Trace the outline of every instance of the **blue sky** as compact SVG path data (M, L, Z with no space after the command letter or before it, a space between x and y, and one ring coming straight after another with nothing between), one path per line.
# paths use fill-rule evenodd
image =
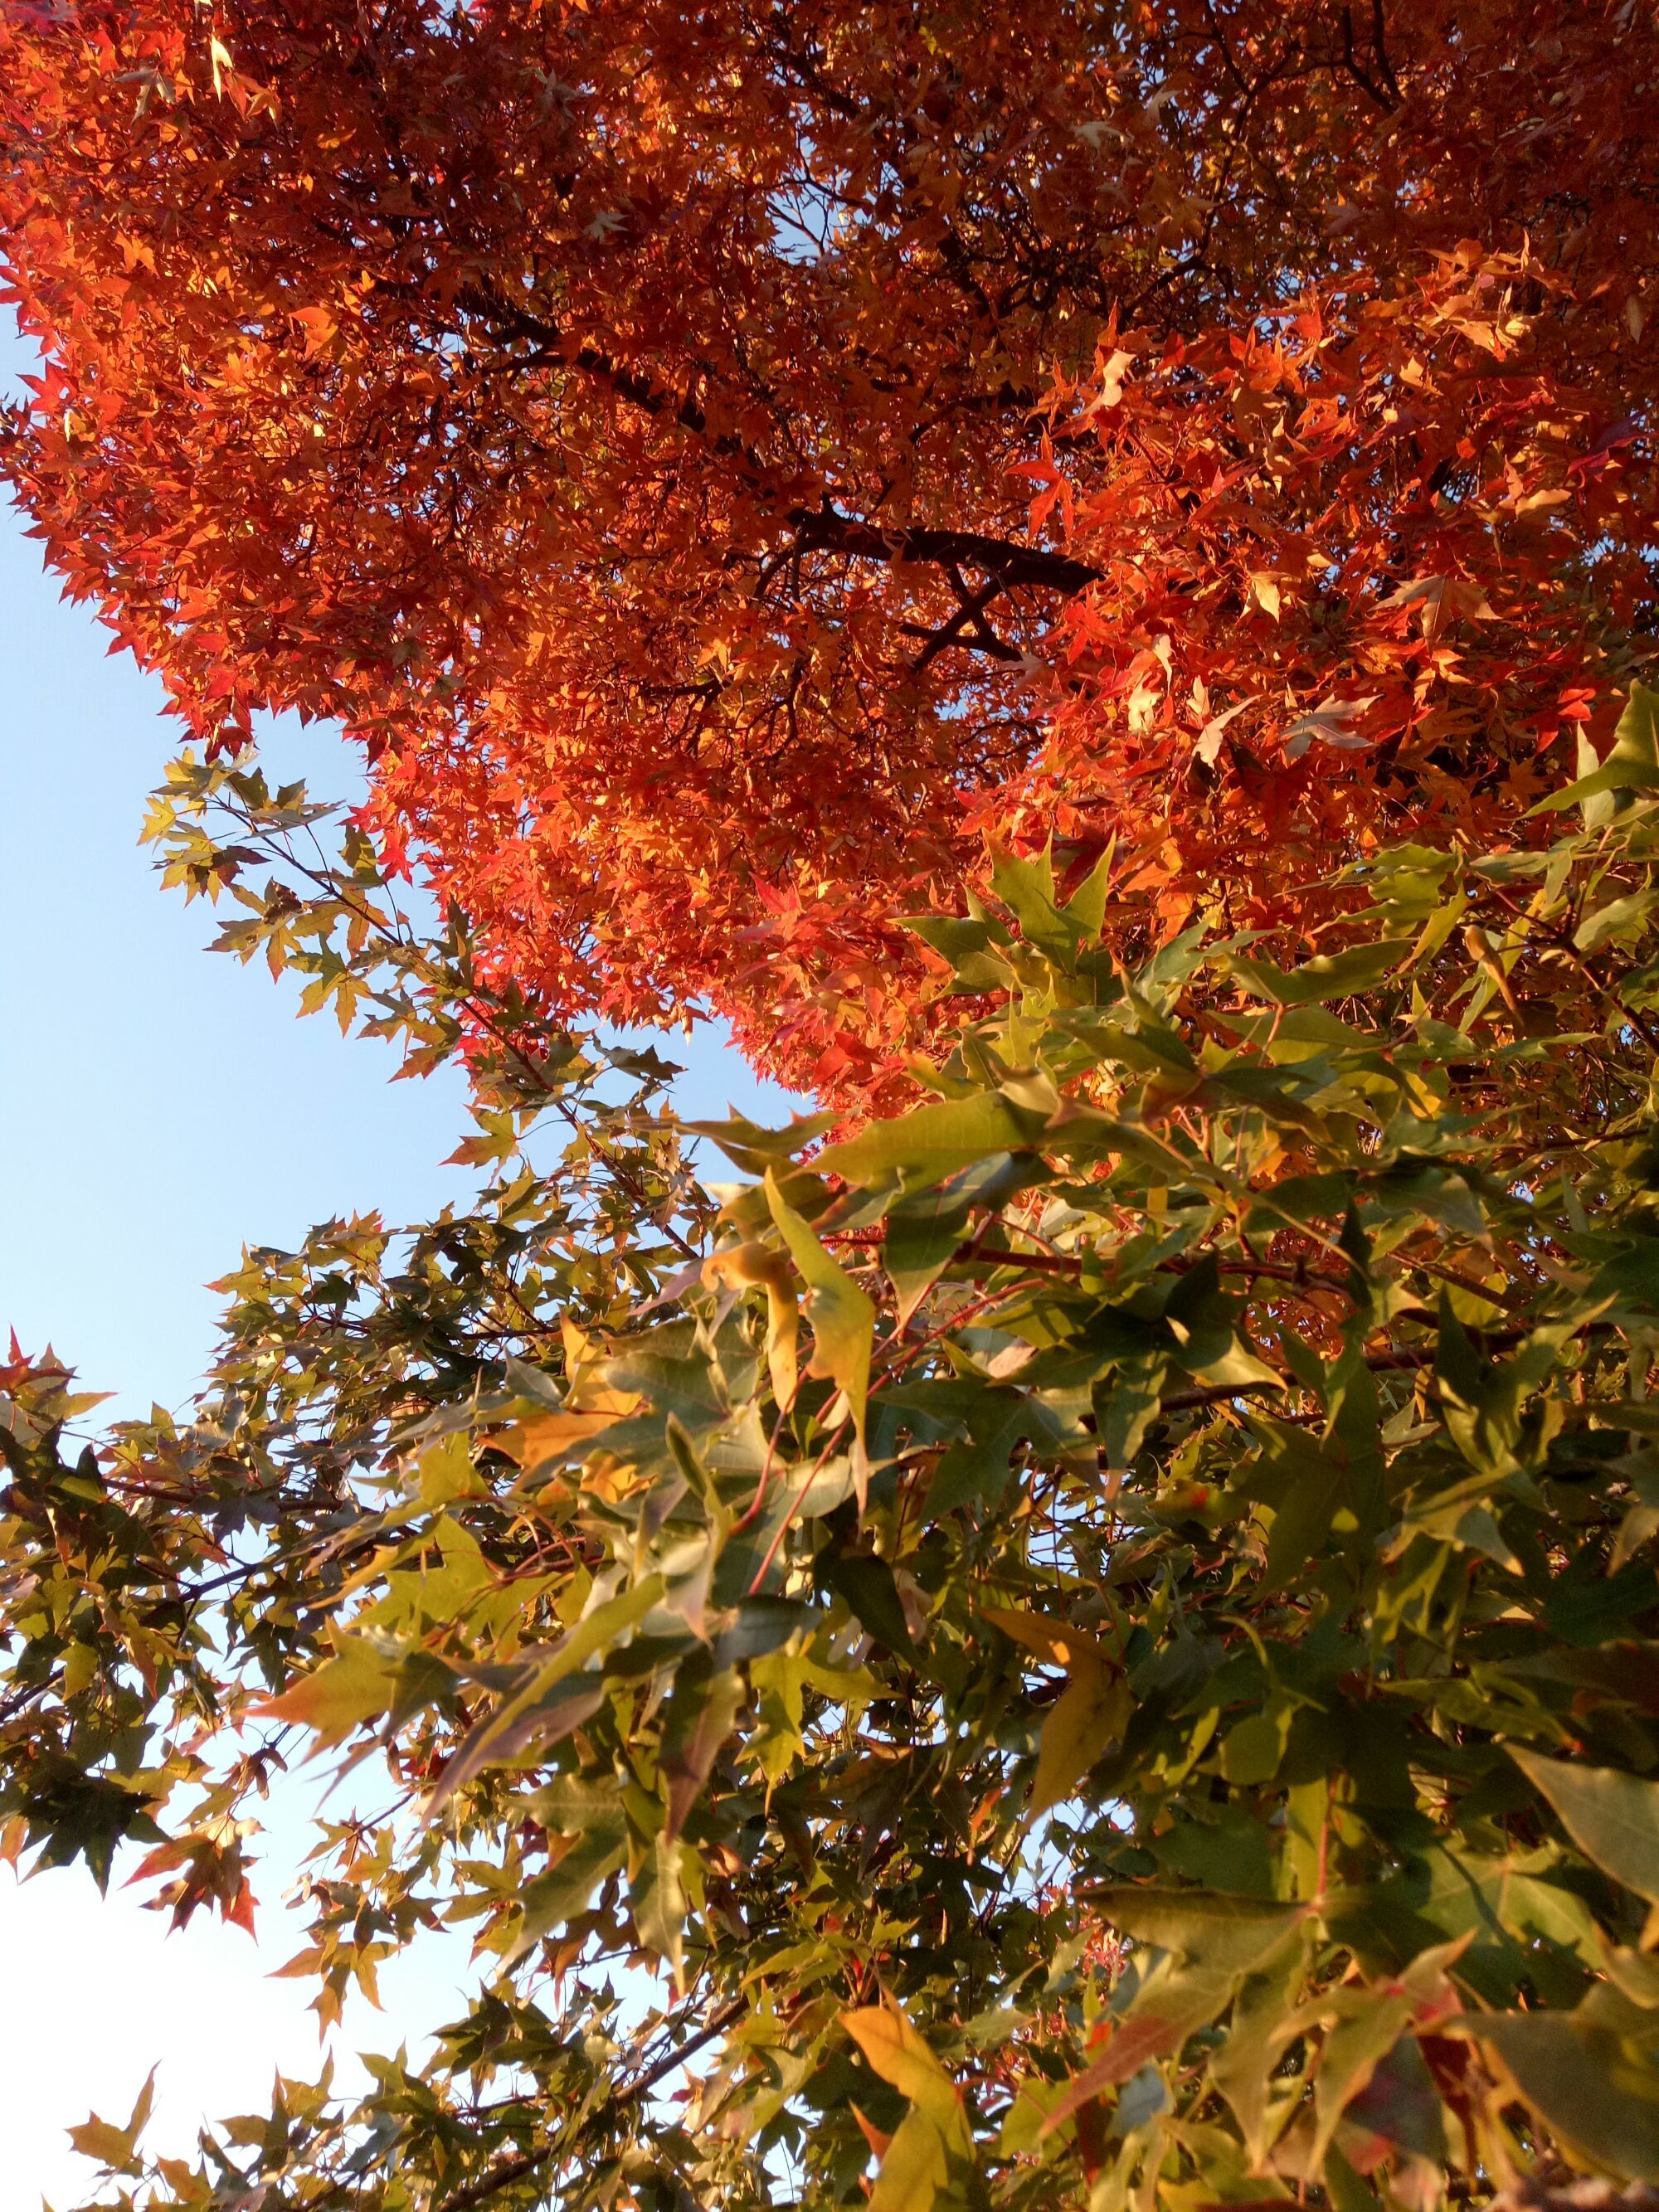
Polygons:
M0 1003L6 1073L0 1094L0 1326L15 1326L27 1348L51 1341L88 1386L119 1393L118 1412L186 1398L210 1343L216 1301L204 1285L234 1263L242 1242L289 1245L315 1220L375 1206L392 1222L416 1218L473 1188L477 1175L440 1164L468 1127L455 1074L395 1084L396 1051L368 1040L342 1039L330 1016L296 1020L297 987L202 950L216 928L208 906L163 890L137 839L144 799L177 744L157 684L118 656L88 609L64 605L14 512L0 511ZM690 1115L720 1114L727 1102L787 1119L787 1105L713 1031L663 1042L669 1057L689 1062L678 1101ZM266 737L267 757L281 775L305 774L319 796L357 790L356 762L337 736L287 724Z
M477 1176L440 1164L467 1127L456 1077L393 1084L394 1051L340 1034L328 1018L295 1020L296 988L203 950L214 928L209 908L164 892L137 839L144 798L177 745L157 684L118 657L88 609L64 605L16 514L0 504L0 1322L33 1351L50 1341L88 1386L117 1393L112 1413L186 1402L210 1350L217 1301L205 1285L233 1265L243 1242L291 1245L313 1221L376 1206L391 1223L420 1218L472 1189ZM124 2120L153 2061L161 2062L153 2143L185 2151L201 2116L264 2108L273 2066L313 2074L319 2056L305 1984L268 1978L301 1945L301 1929L279 1902L299 1847L302 1805L290 1799L272 1821L259 1942L201 1917L177 1936L118 1888L103 1900L82 1871L54 1872L20 1887L0 1869L0 1950L9 1992L0 2021L0 2212L77 2203L88 2171L68 2155L63 2131L94 2109ZM453 2014L467 1958L459 1943L385 1978L387 2017L349 2016L344 2038L386 2050ZM664 1046L688 1067L676 1101L693 1118L741 1110L782 1121L790 1102L757 1080L719 1035ZM356 789L355 763L336 736L284 727L271 738L271 766L332 797ZM0 349L0 376L21 366L21 349Z

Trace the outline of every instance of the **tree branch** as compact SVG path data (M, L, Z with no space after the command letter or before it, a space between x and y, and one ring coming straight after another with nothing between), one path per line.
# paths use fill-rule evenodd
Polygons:
M902 562L972 565L994 579L1002 591L1025 586L1073 594L1101 579L1102 571L1065 553L977 532L927 527L884 528L829 507L791 516L799 529L798 550L824 551L890 565Z
M659 2082L738 2019L747 2009L747 2000L738 1996L720 2008L687 2041L645 2069L596 2112L578 2135L576 2142L603 2118L627 2111ZM514 2183L534 2174L556 2155L575 2148L572 2145L550 2144L538 2150L501 2160L441 2202L433 2212L468 2212Z
M1025 586L1072 594L1100 580L1102 571L1065 553L980 532L918 526L890 529L843 513L827 498L817 510L789 505L781 517L797 532L792 553L822 552L880 563L969 564L995 580L1000 592ZM669 422L706 444L710 452L741 465L763 502L788 497L778 471L745 440L712 425L706 408L688 393L679 397L589 344L572 344L556 324L479 289L462 293L460 303L498 332L531 342L533 350L501 365L514 369L560 366L580 371L653 419Z

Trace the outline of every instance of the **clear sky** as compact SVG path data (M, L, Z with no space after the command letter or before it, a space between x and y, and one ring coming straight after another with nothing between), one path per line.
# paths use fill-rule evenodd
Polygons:
M376 1206L391 1222L420 1218L471 1189L476 1176L439 1164L467 1128L455 1077L394 1084L391 1048L341 1036L329 1018L295 1021L296 989L203 950L214 928L208 907L163 891L137 840L144 798L177 745L155 684L119 657L88 610L63 605L18 517L0 503L0 1322L33 1351L50 1341L88 1387L117 1392L116 1413L186 1402L210 1347L216 1300L204 1285L234 1263L242 1242L291 1245L314 1220ZM60 2212L80 2201L92 2171L68 2154L64 2131L93 2110L125 2121L152 2062L161 2060L153 2145L187 2150L201 2116L266 2108L272 2068L313 2075L319 2053L305 1984L268 1978L301 1945L301 1923L280 1905L299 1840L295 1804L274 1817L258 1943L201 1915L179 1936L114 1886L103 1901L82 1870L52 1872L21 1887L0 1869L0 2212L34 2212L45 2192ZM386 2018L349 2017L346 2033L386 2051L454 2014L467 1954L459 1944L383 1983ZM664 1047L688 1066L678 1102L690 1116L719 1115L726 1105L781 1121L789 1105L713 1033ZM330 797L356 789L354 763L337 738L283 729L272 762ZM0 343L0 376L21 362Z

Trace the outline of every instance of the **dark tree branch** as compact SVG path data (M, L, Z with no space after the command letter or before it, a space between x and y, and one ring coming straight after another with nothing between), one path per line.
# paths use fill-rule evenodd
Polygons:
M1102 571L1066 554L975 532L927 527L884 528L829 507L794 517L799 532L798 546L802 552L823 551L882 563L969 564L995 579L1000 592L1026 586L1073 594L1101 580Z
M912 674L920 674L942 653L956 645L965 650L983 652L998 659L1018 661L1022 657L1018 649L999 637L985 617L985 610L1000 593L1004 586L994 574L975 592L970 591L955 563L948 563L945 570L958 602L957 611L946 623L931 632L918 625L902 625L904 634L926 637L927 642L913 665Z
M1371 50L1376 64L1395 102L1399 102L1403 97L1396 74L1387 50L1383 0L1372 0Z
M925 527L888 528L842 513L827 500L816 510L789 505L781 518L797 532L789 556L816 551L881 563L963 564L977 568L1002 592L1024 586L1072 595L1100 579L1101 571L1066 554L978 532ZM580 371L653 418L671 422L744 470L763 505L781 505L789 495L780 482L781 473L743 439L712 426L706 409L689 394L679 398L589 344L574 345L547 319L476 289L461 295L461 303L497 333L530 342L532 350L514 355L498 366L517 372L537 367L562 367Z
M900 634L926 641L926 647L912 665L911 674L921 673L939 653L951 648L981 653L1004 663L1018 663L1024 657L1019 649L994 635L964 634L960 628L962 618L957 617L943 630L932 630L921 624L900 624Z
M1396 101L1375 82L1371 75L1361 67L1356 53L1351 6L1345 4L1342 9L1343 63L1346 69L1370 100L1383 113L1392 113ZM1373 25L1370 42L1373 58L1385 70L1392 82L1393 73L1382 45L1382 22L1380 0L1373 0Z

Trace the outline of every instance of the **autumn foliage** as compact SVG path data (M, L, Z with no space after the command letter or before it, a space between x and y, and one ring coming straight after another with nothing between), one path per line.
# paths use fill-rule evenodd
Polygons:
M149 2140L149 2104L76 2130L107 2212L1576 2212L1659 2202L1659 692L1653 678L1659 20L1635 0L1002 0L993 5L0 0L0 250L42 367L0 454L58 572L165 681L188 735L143 829L167 882L217 906L219 945L428 1068L465 1060L479 1196L400 1232L367 1213L242 1255L195 1406L83 1437L90 1398L52 1354L0 1364L0 1858L131 1876L171 1919L277 1920L266 1796L329 1773L295 1901L319 2021L351 2037L384 1963L465 1929L475 1983L416 2057L369 2058L361 2090L290 2081L179 2157ZM710 1011L824 1109L784 1129L677 1121L667 1062L580 1017L669 1022ZM360 815L268 779L246 744L270 708L337 720L372 764Z
M1131 969L1103 933L1107 871L1064 900L1046 860L1001 860L981 915L929 922L967 1006L927 1103L823 1147L823 1120L704 1127L740 1181L702 1185L651 1055L565 1056L478 990L463 939L414 939L356 833L241 764L177 763L149 824L170 876L228 896L227 949L307 975L307 994L444 1058L474 1022L503 1049L467 1158L497 1170L473 1204L398 1233L365 1215L242 1257L199 1401L81 1443L88 1401L52 1357L0 1365L0 1854L23 1870L120 1868L177 1927L213 1910L281 1942L322 2024L380 2057L273 2084L268 2112L214 2118L189 2152L149 2103L74 2129L106 2212L1650 2212L1659 2180L1659 691L1633 685L1606 763L1549 797L1540 850L1388 849L1358 869L1342 949L1290 967L1192 928ZM431 2013L381 1969L430 1953L441 1929L471 1941L470 1984ZM288 1906L269 1792L310 1845ZM524 1149L537 1084L566 1146ZM234 856L256 855L287 897L246 892Z
M1650 616L1659 34L1649 7L1506 0L1132 4L684 6L682 0L465 7L9 3L0 15L0 219L13 292L46 361L7 462L55 565L165 680L193 736L234 744L265 708L338 718L375 763L370 823L473 917L488 966L564 1011L650 1019L713 1007L774 1072L831 1096L879 1098L927 1030L936 965L902 918L957 899L997 849L1054 846L1067 881L1116 845L1112 932L1131 951L1199 916L1306 940L1328 909L1318 884L1382 840L1500 842L1586 739L1604 750Z

